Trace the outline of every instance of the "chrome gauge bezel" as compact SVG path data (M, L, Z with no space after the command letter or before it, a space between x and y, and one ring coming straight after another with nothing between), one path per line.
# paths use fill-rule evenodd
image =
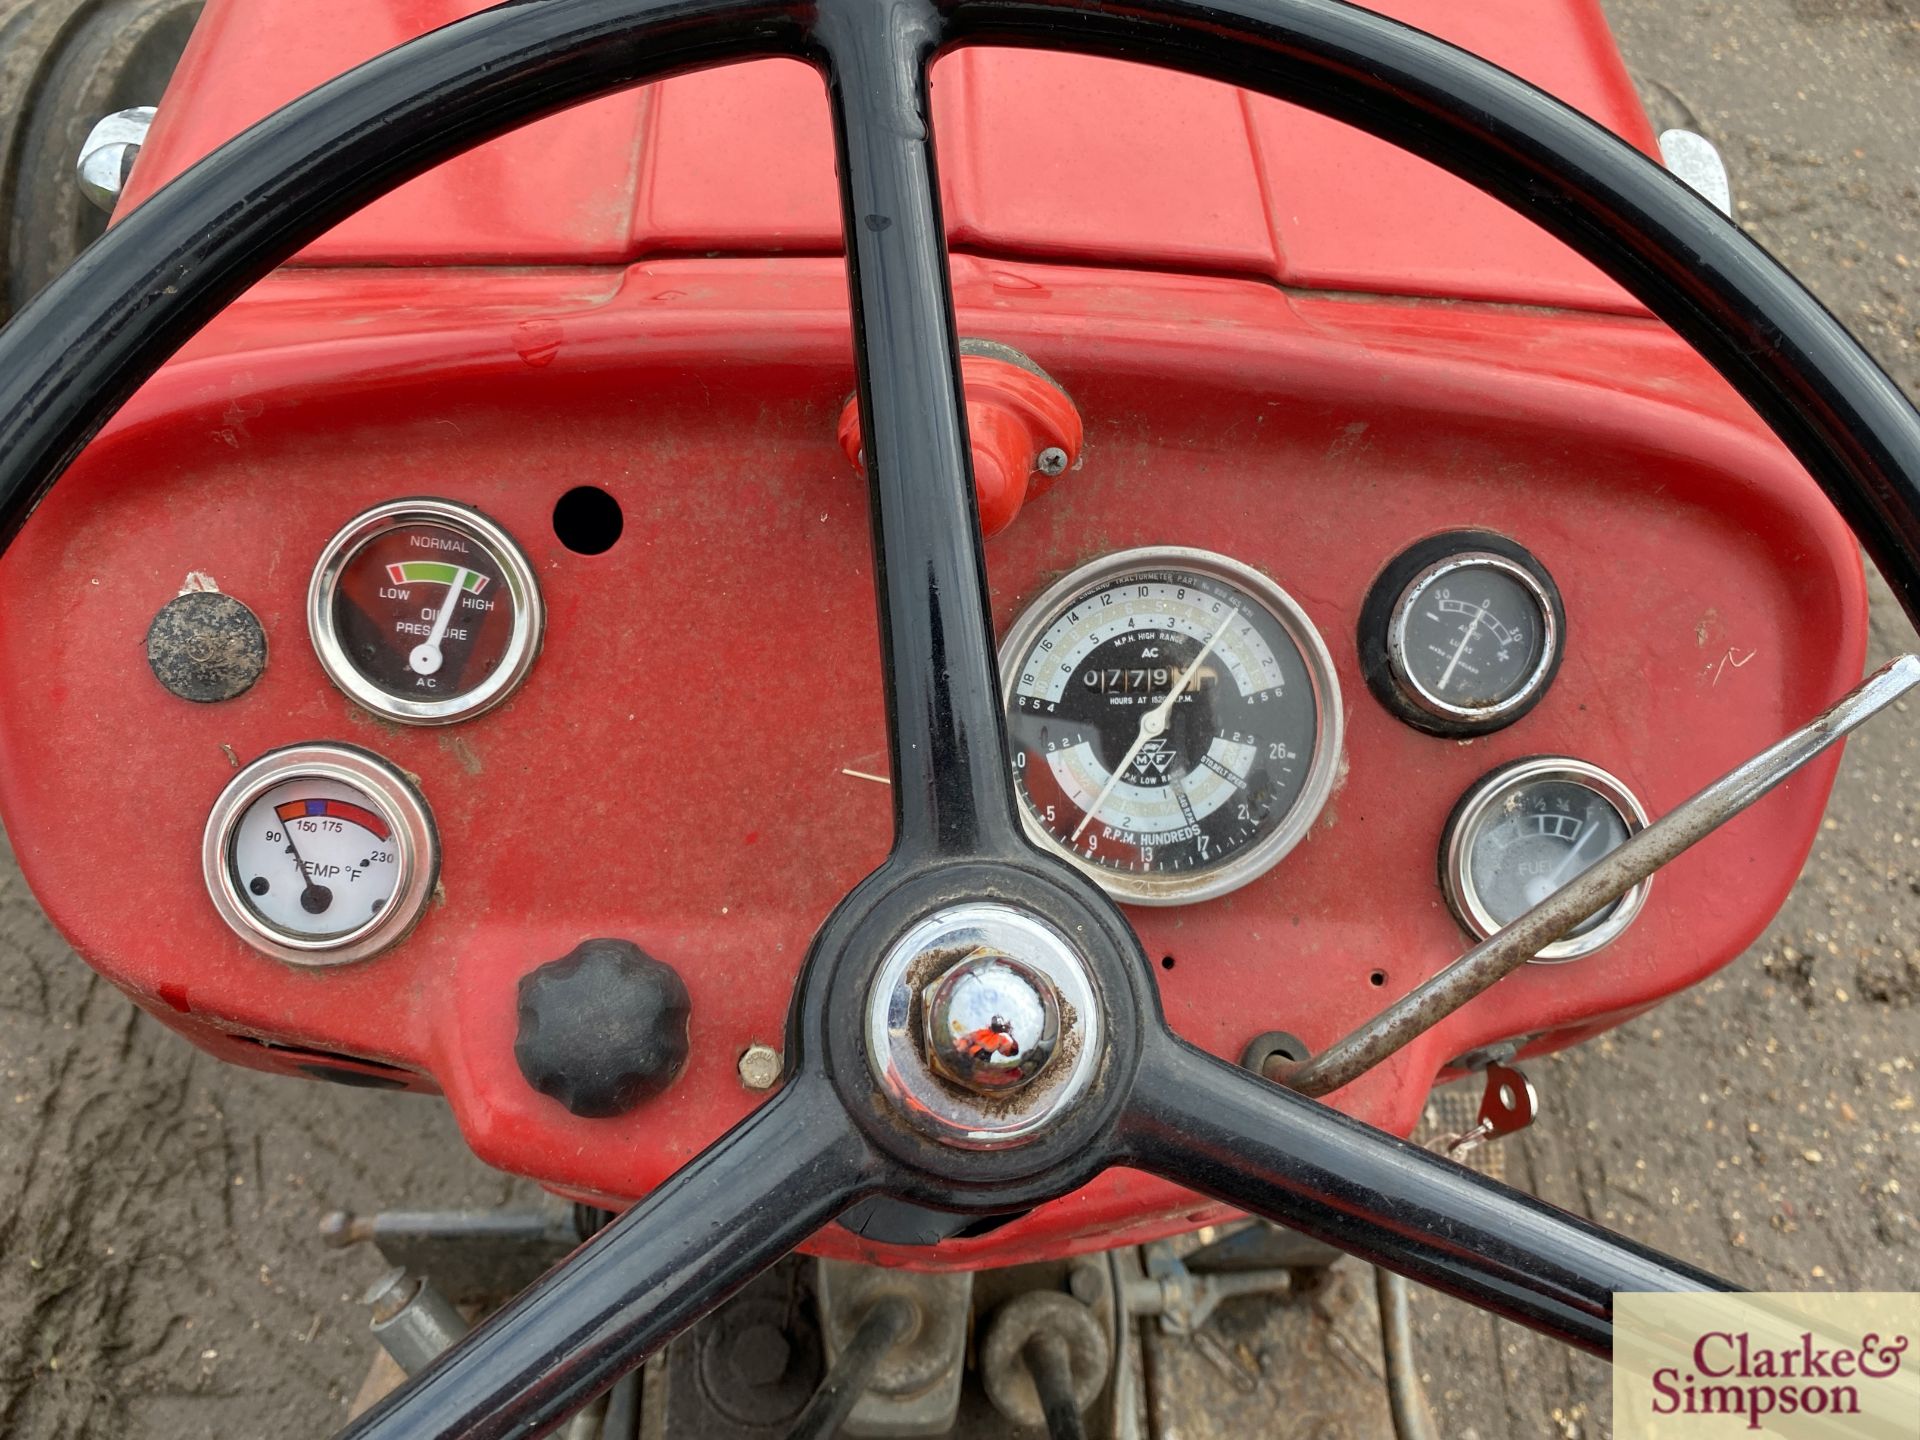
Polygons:
M238 771L212 807L203 835L203 876L215 909L233 931L263 954L300 966L324 967L364 960L391 947L411 931L424 912L438 879L439 849L437 830L426 801L402 772L378 756L357 747L325 742L296 745L268 752ZM230 859L237 824L261 795L280 784L303 779L329 780L359 790L389 823L398 857L397 882L388 904L365 923L342 934L321 938L299 936L266 922L239 893Z
M1242 887L1266 873L1308 834L1334 788L1341 769L1344 721L1340 688L1328 646L1306 611L1272 579L1250 566L1215 552L1190 547L1148 546L1107 554L1066 574L1029 603L1007 632L999 651L1003 713L1012 716L1020 659L1078 594L1112 583L1135 571L1187 571L1231 585L1263 606L1299 650L1312 687L1316 716L1314 757L1294 805L1272 830L1219 865L1198 873L1159 876L1126 874L1092 863L1064 845L1031 813L1023 790L1019 795L1020 818L1027 836L1043 849L1070 862L1116 900L1140 906L1172 906L1209 900Z
M1560 643L1560 631L1554 602L1533 570L1511 558L1493 551L1476 549L1457 552L1423 568L1403 587L1393 606L1388 631L1388 660L1395 679L1408 700L1433 717L1489 727L1530 706L1546 686L1555 669ZM1425 686L1406 657L1406 632L1409 618L1420 597L1444 576L1463 569L1494 569L1519 583L1534 605L1540 626L1541 644L1538 659L1518 690L1495 705L1459 706L1446 701Z
M1623 821L1629 838L1647 826L1650 818L1639 800L1618 777L1595 765L1568 757L1548 756L1518 760L1494 769L1468 789L1449 820L1441 847L1441 878L1446 900L1464 929L1481 941L1503 928L1483 904L1471 875L1472 842L1504 796L1521 786L1541 781L1564 780L1587 788L1609 803ZM1645 905L1652 883L1649 877L1622 896L1607 919L1581 935L1565 937L1543 948L1530 963L1561 963L1590 955L1614 941L1633 923Z
M1410 542L1382 566L1370 584L1358 615L1355 636L1360 672L1374 698L1398 720L1425 733L1449 740L1491 734L1520 721L1549 695L1564 659L1569 635L1567 612L1557 583L1542 559L1521 542L1492 530L1473 528L1438 532ZM1417 600L1446 574L1470 573L1476 565L1493 565L1501 575L1517 581L1540 617L1541 647L1518 689L1493 705L1463 706L1436 694L1416 679L1417 665L1409 663L1409 622Z
M316 563L309 586L307 608L309 634L321 666L334 685L363 708L398 723L426 726L443 725L473 718L501 703L523 682L538 655L544 632L544 604L532 563L510 534L488 516L466 504L428 497L411 497L383 503L351 519L327 544ZM512 626L501 664L475 688L440 700L415 700L390 694L365 677L350 659L334 623L334 598L341 576L358 552L374 538L411 524L432 524L457 530L487 551L499 566L514 607Z

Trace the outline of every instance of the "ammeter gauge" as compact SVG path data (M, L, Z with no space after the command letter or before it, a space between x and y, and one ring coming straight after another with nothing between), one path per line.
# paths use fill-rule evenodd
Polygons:
M1265 872L1305 835L1328 796L1338 769L1342 728L1339 689L1324 642L1302 609L1267 576L1227 557L1195 549L1160 547L1111 554L1068 575L1035 600L1011 629L1000 654L1013 760L1026 829L1036 841L1073 861L1117 898L1143 904L1184 904L1233 890Z
M1440 855L1443 890L1458 919L1469 932L1483 940L1549 897L1647 825L1646 811L1620 780L1598 767L1565 757L1536 757L1504 765L1478 781L1461 800L1447 826ZM1645 881L1584 921L1534 957L1542 961L1567 960L1590 954L1621 935L1643 908L1651 881Z
M1362 611L1359 640L1363 669L1377 698L1405 722L1436 735L1465 736L1487 733L1513 723L1543 698L1559 666L1567 626L1561 596L1544 566L1522 546L1489 531L1458 531L1432 537L1410 548L1387 566L1370 591Z
M222 792L209 817L203 839L203 873L214 905L227 924L258 950L300 965L328 965L363 959L389 947L412 930L432 893L438 870L438 840L426 802L399 771L370 752L339 744L306 744L270 752L242 769Z
M325 547L313 573L308 596L308 623L316 653L329 678L347 695L371 711L402 723L437 725L473 717L501 702L524 679L539 650L545 616L532 565L506 531L476 509L444 500L416 498L385 503L351 520Z

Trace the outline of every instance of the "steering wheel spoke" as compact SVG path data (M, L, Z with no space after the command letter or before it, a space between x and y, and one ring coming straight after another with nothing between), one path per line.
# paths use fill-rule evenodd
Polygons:
M1728 1283L1263 1079L1162 1032L1149 1046L1135 1083L1116 1162L1151 1171L1597 1354L1610 1353L1614 1292L1727 1290Z
M989 855L1020 843L1005 741L930 118L927 69L941 32L938 16L924 0L878 5L868 0L826 0L815 27L835 125L866 471L871 490L873 544L889 716L897 852L918 855Z
M805 1075L790 1080L784 1089L442 1356L431 1367L339 1435L356 1440L472 1440L545 1433L869 1191L877 1174L871 1155L824 1081Z

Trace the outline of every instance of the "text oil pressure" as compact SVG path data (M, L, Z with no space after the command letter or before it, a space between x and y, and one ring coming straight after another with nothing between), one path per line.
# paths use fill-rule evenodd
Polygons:
M433 725L467 719L499 703L524 679L538 652L543 628L543 605L531 565L505 530L473 508L436 499L405 499L384 504L355 518L326 546L313 573L308 600L309 627L320 663L337 686L367 709L403 723Z

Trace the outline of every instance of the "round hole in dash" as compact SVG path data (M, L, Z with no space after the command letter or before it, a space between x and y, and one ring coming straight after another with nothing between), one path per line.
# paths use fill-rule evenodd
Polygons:
M586 555L604 554L618 542L624 530L624 516L619 502L611 494L596 486L584 485L573 488L561 496L554 508L553 525L556 536L569 550Z
M1386 985L1388 977L1387 972L1376 969L1369 975L1369 982L1373 987L1380 988Z
M1161 963L1162 969L1170 971L1174 969L1176 962L1174 956L1168 955L1162 958Z

